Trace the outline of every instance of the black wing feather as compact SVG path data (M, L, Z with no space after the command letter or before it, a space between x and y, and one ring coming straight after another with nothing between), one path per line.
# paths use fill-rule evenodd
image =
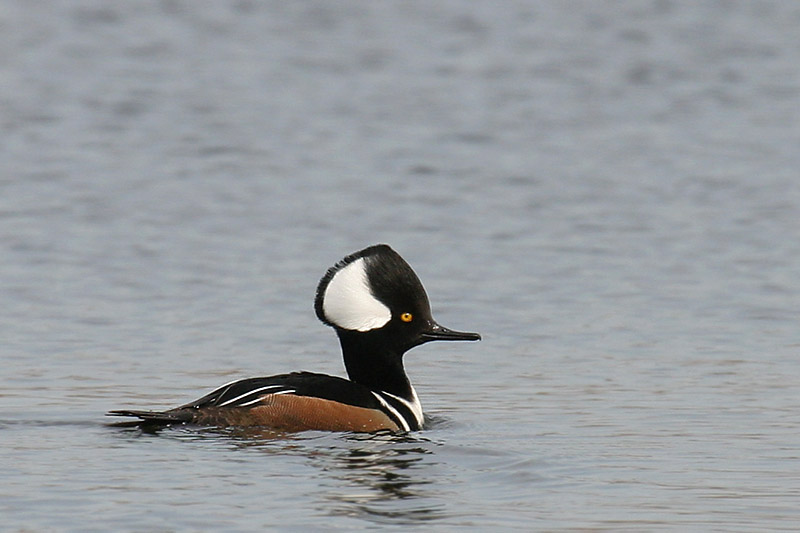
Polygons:
M381 405L368 388L343 378L322 374L307 372L293 372L293 373L264 377L247 378L224 385L199 399L184 405L180 408L229 407L241 407L266 394L289 393L301 396L309 396L336 401L362 407L377 408Z

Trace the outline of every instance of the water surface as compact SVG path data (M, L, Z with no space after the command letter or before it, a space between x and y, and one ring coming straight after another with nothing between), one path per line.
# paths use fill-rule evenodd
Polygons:
M2 125L0 192L0 406L0 526L9 531L353 530L358 529L629 530L792 531L800 521L800 441L798 437L800 320L800 150L800 8L781 2L725 4L706 2L435 3L136 2L6 2L0 7L0 117ZM419 273L442 325L483 333L483 342L422 346L406 355L407 367L430 421L428 430L402 436L170 428L154 433L108 427L103 413L111 408L164 408L189 401L232 379L304 369L343 375L335 335L315 320L311 299L325 269L346 254L377 242L390 242Z

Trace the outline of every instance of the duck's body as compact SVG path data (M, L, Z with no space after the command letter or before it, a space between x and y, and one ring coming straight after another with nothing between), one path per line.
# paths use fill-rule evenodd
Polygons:
M195 401L166 411L112 410L109 415L138 417L141 423L169 424L190 423L213 426L262 426L284 431L314 430L372 432L380 430L409 431L421 429L423 424L422 407L403 367L403 354L410 348L432 340L479 340L479 334L451 331L438 325L431 317L427 295L413 270L399 255L386 245L377 245L348 256L329 270L319 284L315 304L318 317L338 332L349 379L321 374L302 372L239 380L225 385Z
M409 402L381 391L375 391L347 379L323 374L304 372L297 372L289 374L245 379L227 384L191 403L164 412L142 411L115 411L114 414L139 417L147 421L165 423L192 423L211 426L264 426L286 431L319 430L369 432L385 429L396 431L421 429L422 423L419 403Z

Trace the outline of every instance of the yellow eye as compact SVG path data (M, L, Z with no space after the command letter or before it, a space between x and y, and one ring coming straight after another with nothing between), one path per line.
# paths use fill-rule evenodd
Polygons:
M411 322L413 319L413 315L410 313L406 312L401 315L400 314L400 319L404 322Z

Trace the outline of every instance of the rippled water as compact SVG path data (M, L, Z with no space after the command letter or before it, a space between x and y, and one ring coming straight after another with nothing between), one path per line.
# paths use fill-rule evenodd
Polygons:
M0 118L2 125L0 192L0 469L0 529L11 531L76 530L345 530L423 526L427 529L793 531L800 522L800 392L800 181L800 9L792 3L638 2L435 2L4 2L0 3ZM376 242L389 242L415 267L429 293L437 319L446 326L483 333L481 344L426 345L407 354L406 364L429 418L429 429L402 437L173 428L154 433L108 427L103 412L113 408L167 407L188 401L231 379L302 369L343 374L335 335L315 321L311 298L324 269L347 253Z

